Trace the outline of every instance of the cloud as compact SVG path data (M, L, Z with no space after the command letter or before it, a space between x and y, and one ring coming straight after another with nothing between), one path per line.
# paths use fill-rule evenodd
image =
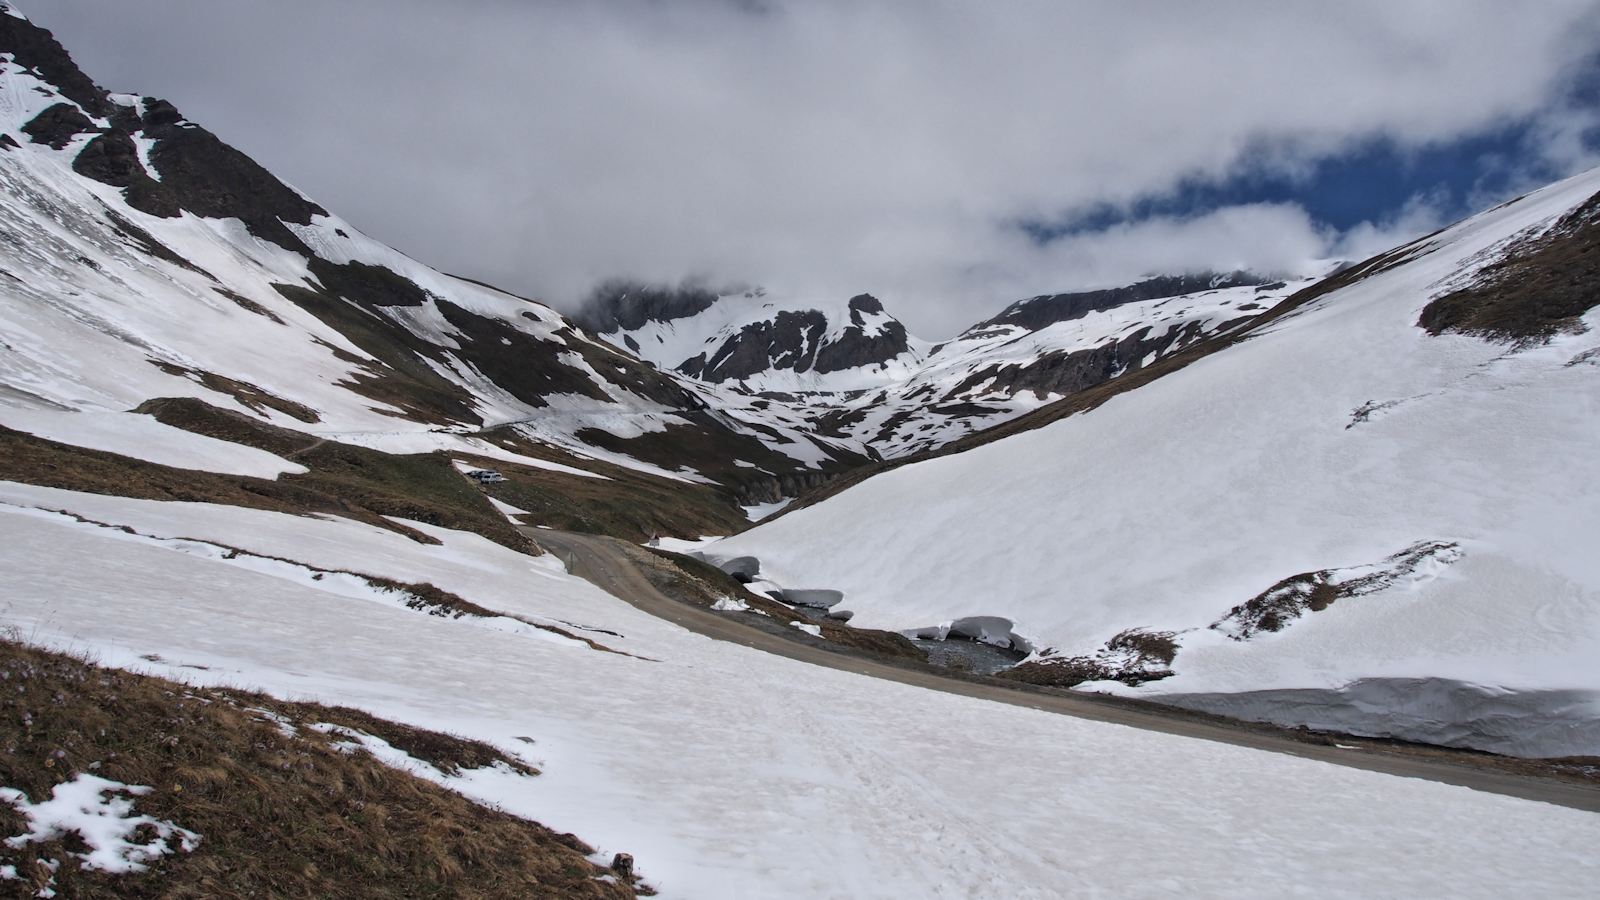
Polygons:
M1339 243L1293 206L1246 206L1188 219L1158 219L1037 246L1013 226L1020 219L1050 220L1168 190L1185 181L1305 171L1318 159L1381 137L1407 147L1433 143L1546 113L1575 68L1600 42L1600 2L1544 0L1537 13L1497 0L1167 3L1163 2L849 3L838 0L578 4L503 0L285 0L267 5L176 0L54 0L29 14L58 32L97 78L112 87L162 95L367 231L435 264L568 304L605 276L676 280L690 274L840 294L870 290L930 337L979 319L1023 293L1082 287L1121 271L1272 261L1339 250ZM1404 215L1343 239L1364 244L1403 227Z

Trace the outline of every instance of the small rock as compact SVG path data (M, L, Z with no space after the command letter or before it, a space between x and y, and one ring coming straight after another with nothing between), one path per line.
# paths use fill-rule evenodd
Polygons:
M627 853L617 853L613 859L610 868L620 876L626 879L632 879L634 871L634 859L632 855Z

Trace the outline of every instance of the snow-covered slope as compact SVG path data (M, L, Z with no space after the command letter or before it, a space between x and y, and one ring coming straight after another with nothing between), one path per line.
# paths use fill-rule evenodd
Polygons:
M608 340L664 368L695 379L716 408L754 427L830 441L868 455L894 459L939 447L1098 384L1242 323L1310 282L1282 282L1238 272L1152 278L1120 288L1027 298L946 342L933 345L913 337L869 294L841 302L787 297L756 290L720 294L692 287L669 289L620 282L598 292L582 320Z
M129 500L0 483L0 563L7 574L6 620L34 641L91 652L101 661L192 682L247 686L277 695L361 707L385 718L484 740L540 769L537 779L492 767L464 772L450 787L498 807L577 834L603 852L633 852L643 877L670 898L1186 896L1273 897L1288 885L1316 896L1581 897L1592 891L1600 818L1581 811L988 702L816 667L686 632L570 577L551 556L531 559L470 535L414 524L442 543L428 546L367 525L205 505ZM313 577L317 566L434 584L482 607L579 634L620 653L605 652L514 620L428 616L344 576Z
M1583 321L1589 328L1541 327L1520 343L1418 326L1452 308L1467 331L1525 328L1564 296L1565 316L1594 304L1594 238L1600 227L1600 172L1595 170L1475 217L1365 268L1235 344L1079 415L957 454L906 465L726 541L717 552L760 557L764 575L788 586L841 589L859 624L896 628L937 625L972 616L998 616L1066 671L1161 675L1164 640L1177 646L1169 677L1124 690L1263 716L1532 754L1600 753L1600 570L1593 542L1600 529L1600 338L1593 310Z
M888 459L935 449L1141 367L1214 334L1227 333L1311 281L1233 284L1219 279L1150 279L1145 293L1127 289L1131 300L1110 291L1036 298L1018 303L1006 312L1054 300L1108 294L1104 303L1075 308L1068 302L1054 316L1010 320L1003 314L933 348L909 376L871 392L804 399L816 410L815 419L825 436L854 439Z
M706 481L741 457L779 476L837 462L831 448L756 431L708 410L705 400L677 380L580 331L547 306L439 272L382 245L288 186L161 100L105 93L83 74L51 36L14 13L0 16L0 336L0 424L26 429L34 411L125 412L155 397L191 397L314 434L408 453L437 447L492 452L469 433L509 423L529 439L669 478ZM662 451L663 436L700 449L693 460ZM138 438L111 449L137 456Z
M852 390L876 387L904 377L927 350L925 344L909 337L903 324L887 313L879 300L863 293L846 301L782 296L758 288L722 294L691 288L669 290L619 282L604 288L592 299L583 317L586 324L609 340L664 368L713 384L736 382L748 390L786 393Z

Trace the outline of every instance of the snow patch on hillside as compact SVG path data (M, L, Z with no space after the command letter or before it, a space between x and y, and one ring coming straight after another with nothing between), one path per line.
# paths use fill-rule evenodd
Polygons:
M14 849L75 836L86 848L82 851L66 851L87 868L114 874L146 872L150 863L168 854L193 852L201 844L201 836L170 822L135 813L133 799L152 792L149 786L124 784L87 773L79 773L74 779L54 786L50 799L33 803L19 790L0 786L0 799L8 803L26 820L25 832L5 839L4 846ZM0 878L17 879L14 865L0 866Z
M301 474L308 471L305 467L263 450L205 436L167 425L148 415L110 411L82 412L29 409L0 405L0 425L60 443L113 453L163 465L206 472L272 479L282 474Z

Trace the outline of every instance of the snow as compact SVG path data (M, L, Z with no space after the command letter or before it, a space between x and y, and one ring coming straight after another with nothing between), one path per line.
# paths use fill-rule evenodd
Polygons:
M21 849L29 844L57 840L74 834L88 847L85 853L66 851L79 859L85 868L116 874L145 872L149 862L175 851L191 852L199 846L202 837L173 823L134 813L132 798L151 793L149 786L129 785L81 772L74 779L55 785L50 799L33 804L21 791L0 786L0 799L12 805L27 822L27 831L4 840L6 848ZM147 841L134 841L135 830L143 827L155 832ZM7 866L14 878L15 867Z
M669 537L657 537L648 545L672 552L686 554L694 554L702 548L721 540L723 536L702 536L694 540Z
M148 415L120 412L82 412L30 409L0 405L0 425L65 444L114 453L163 465L200 471L271 479L285 473L300 474L308 471L305 467L268 452L198 434L167 425Z
M486 496L493 507L504 515L507 519L515 524L522 524L516 517L531 514L526 511L499 500L491 496Z
M821 629L820 625L795 621L790 623L792 627L812 636L821 636Z
M238 219L154 218L126 205L119 189L77 175L70 166L88 134L60 152L24 139L0 159L0 351L0 408L119 413L156 397L191 397L289 428L306 431L305 423L274 409L252 409L231 394L178 372L209 373L303 405L320 417L311 430L323 437L365 436L381 448L412 446L478 453L504 459L517 456L466 435L436 437L428 424L352 388L386 367L327 324L283 296L275 286L315 284L305 257L256 237ZM569 324L546 306L440 273L373 240L335 216L318 217L309 225L287 226L321 257L336 264L354 261L384 266L414 282L431 296L420 307L388 306L373 311L443 349L458 348L465 339L445 318L438 304L444 301L522 332L600 389L603 398L551 395L539 407L517 399L457 355L422 361L471 397L476 414L487 423L522 423L517 429L535 440L666 478L704 482L700 474L670 471L587 445L575 435L587 427L631 437L684 423L674 411L607 380L569 348ZM17 63L0 60L0 131L12 132L53 103L70 101ZM136 227L191 266L180 265L146 249L112 215ZM524 463L589 478L580 468L541 462ZM141 160L149 158L149 141L135 141Z
M1019 634L1070 655L1091 653L1125 628L1180 631L1176 676L1125 691L1151 697L1303 688L1335 692L1360 679L1440 679L1523 696L1547 691L1546 718L1593 717L1593 702L1573 704L1569 692L1600 697L1600 561L1592 545L1599 528L1600 369L1575 363L1600 345L1600 317L1590 314L1588 331L1517 351L1470 336L1430 336L1415 326L1421 307L1520 233L1544 228L1600 189L1599 169L1462 223L1431 239L1415 259L1314 301L1239 344L1079 415L968 451L901 467L715 545L717 554L757 556L773 581L839 588L863 627L904 628L974 616L1005 616ZM1456 544L1459 561L1302 617L1281 632L1234 642L1206 626L1281 580L1302 573L1373 565L1427 540ZM1521 749L1600 753L1593 741ZM1434 722L1438 734L1454 733L1463 723Z
M639 346L638 354L663 369L676 370L687 361L703 353L708 359L727 341L749 325L774 321L783 312L819 312L829 324L819 340L819 346L831 344L853 326L847 297L792 294L782 290L759 289L722 295L708 308L696 314L665 321L649 321L634 331L621 330L601 337L619 347L627 347L625 339L631 337ZM773 368L744 380L743 385L752 391L832 391L870 389L906 377L928 347L924 342L912 341L910 350L882 365L823 373ZM862 332L869 337L880 333L894 320L886 313L863 314Z
M792 503L794 498L785 498L778 501L768 503L754 504L741 507L750 521L755 522L768 518L780 511Z
M976 327L935 347L913 339L911 351L887 363L822 374L772 370L739 382L695 384L729 418L776 431L782 439L757 431L769 448L812 466L825 461L830 445L865 454L868 447L891 459L934 448L1032 411L1062 396L1060 392L1014 391L979 375L1009 367L1028 367L1047 357L1105 346L1146 328L1152 338L1174 335L1168 354L1252 316L1314 281L1307 278L1274 286L1217 288L1186 295L1128 303L1032 331L1016 326ZM843 302L764 293L726 295L702 313L606 336L621 348L630 336L640 345L640 355L669 370L702 353L709 353L745 325L768 320L783 311L808 309L823 313L831 324L826 339L837 337L851 316ZM831 429L843 429L848 438L821 440L813 432L824 418ZM791 398L778 404L763 392L779 391ZM884 312L867 317L880 326L889 319ZM1159 354L1151 351L1140 363L1148 366Z
M33 641L91 651L108 664L363 708L383 717L488 741L510 752L530 748L543 775L529 779L496 769L464 774L452 788L580 836L606 853L629 851L664 897L907 896L1274 896L1287 884L1318 895L1585 896L1595 880L1600 817L1568 809L970 699L811 666L687 633L565 574L554 560L525 557L473 535L416 525L444 543L426 546L366 524L196 504L143 501L0 484L0 562L5 570L3 617ZM437 585L492 609L615 632L592 637L633 657L540 641L332 592L321 582L180 551L160 542L185 536L326 568L337 567ZM22 507L59 508L150 536L142 539ZM97 564L60 566L64 556Z

